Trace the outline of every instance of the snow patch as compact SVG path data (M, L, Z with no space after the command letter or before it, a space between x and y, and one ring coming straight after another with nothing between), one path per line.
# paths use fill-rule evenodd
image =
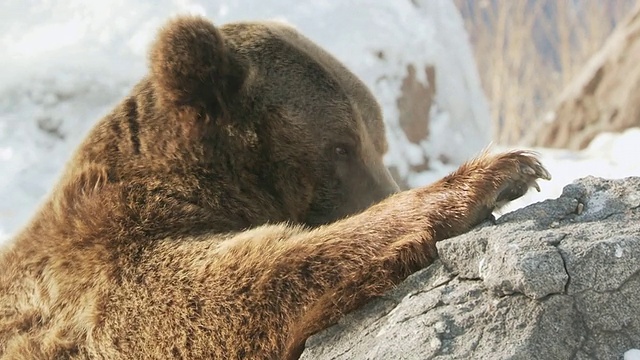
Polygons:
M486 258L483 257L480 261L478 267L478 272L480 277L482 278L484 275L484 270L485 266Z
M608 194L602 193L595 193L590 196L590 197L588 201L588 205L586 209L587 212L596 213L602 211L605 207L609 198Z
M630 349L624 353L624 360L640 360L640 350L638 349Z

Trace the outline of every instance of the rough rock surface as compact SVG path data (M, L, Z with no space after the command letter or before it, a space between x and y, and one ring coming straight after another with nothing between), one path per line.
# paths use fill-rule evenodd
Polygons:
M585 148L596 135L602 132L619 132L631 127L640 126L640 68L637 64L640 53L640 1L623 22L620 23L601 48L589 61L578 75L567 87L561 95L550 123L544 123L535 131L529 132L535 138L526 140L534 146L566 148L576 150Z
M308 339L303 359L618 359L628 348L640 348L640 178L608 180L588 177L566 187L560 198L542 202L500 217L495 225L485 224L466 234L437 244L441 260L413 275L387 295L348 315L337 325Z

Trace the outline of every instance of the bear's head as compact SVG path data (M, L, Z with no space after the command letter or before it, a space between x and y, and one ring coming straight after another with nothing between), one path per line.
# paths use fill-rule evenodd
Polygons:
M330 222L362 210L397 191L398 187L383 164L382 158L387 146L380 108L364 84L331 56L289 26L276 23L236 23L218 27L201 17L180 17L168 23L160 32L150 51L150 75L134 89L131 96L97 126L76 155L73 165L102 164L107 182L119 182L146 192L140 199L149 202L168 197L210 213L224 214L227 220L212 227L217 231L232 231L267 223L286 221L314 226ZM175 217L188 216L169 206Z

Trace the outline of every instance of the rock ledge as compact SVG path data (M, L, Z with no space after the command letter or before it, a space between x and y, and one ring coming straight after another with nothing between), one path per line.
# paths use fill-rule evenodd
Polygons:
M538 203L500 217L496 225L484 224L468 233L437 244L441 260L413 275L391 292L344 318L339 324L310 338L301 359L618 359L629 348L640 348L640 195L640 178L609 180L587 177L567 186L559 198Z

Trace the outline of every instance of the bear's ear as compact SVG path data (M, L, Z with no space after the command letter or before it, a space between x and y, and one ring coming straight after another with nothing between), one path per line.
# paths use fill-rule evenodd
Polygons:
M158 96L168 107L180 107L184 106L203 107L217 115L225 110L230 101L237 93L241 87L246 75L245 69L226 47L221 33L211 22L201 17L187 16L173 19L161 29L150 51L150 63L152 80L159 92Z

